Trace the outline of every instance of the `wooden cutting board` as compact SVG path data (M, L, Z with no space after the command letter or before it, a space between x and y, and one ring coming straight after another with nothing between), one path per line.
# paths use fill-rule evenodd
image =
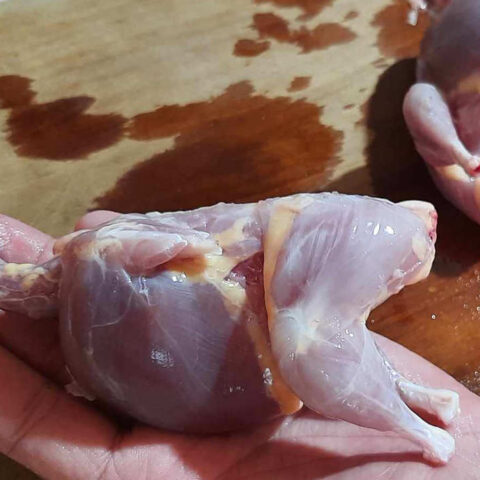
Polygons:
M372 313L368 326L426 357L480 394L480 229L447 203L436 191L412 145L400 113L403 96L414 80L414 59L428 19L421 17L417 27L406 25L407 2L402 0L226 0L161 0L82 0L0 0L0 210L57 236L69 231L78 217L90 209L105 208L125 212L193 208L221 201L243 202L294 192L332 190L386 197L393 200L420 199L432 201L439 211L438 254L430 278L403 291ZM0 463L1 478L26 478L4 459Z

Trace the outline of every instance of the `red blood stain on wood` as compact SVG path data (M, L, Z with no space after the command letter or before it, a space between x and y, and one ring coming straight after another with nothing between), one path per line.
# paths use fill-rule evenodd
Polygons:
M377 39L377 45L383 55L396 58L411 57L418 55L421 41L429 24L428 14L420 14L418 18L418 22L416 26L409 25L407 22L407 17L410 7L409 2L402 0L396 0L393 4L389 5L378 13L371 24L379 28Z
M312 30L303 27L292 33L294 40L302 49L304 54L313 50L319 50L327 48L331 46L351 42L356 36L356 34L346 27L336 23L321 23Z
M291 35L288 23L285 19L273 13L260 13L253 16L253 27L258 33L261 38L271 38L281 42L291 42Z
M343 110L349 110L355 107L355 104L351 103L349 104L347 104L343 106Z
M270 46L270 41L260 41L249 39L241 39L236 42L234 49L234 54L237 56L246 57L250 57L257 56L268 50Z
M288 89L289 92L293 92L305 89L309 86L311 81L311 77L309 76L298 76L300 77L296 77L292 80Z
M116 143L123 135L123 129L126 120L121 115L113 114L96 115L84 113L95 101L93 97L85 96L62 98L48 103L38 104L34 102L35 92L30 89L31 80L23 77L11 75L0 77L0 107L10 109L6 124L7 128L7 140L14 148L18 155L26 157L61 160L87 158L89 154L108 147Z
M359 16L359 12L355 10L351 10L345 15L344 20L347 21L357 18Z
M7 75L5 76L0 76L0 108L6 109L18 107L30 104L36 94L30 89L31 81L27 78L22 77L15 75Z
M415 63L414 58L397 62L382 74L366 109L366 121L370 134L370 142L367 148L368 165L375 195L397 201L416 199L434 203L439 215L436 257L432 272L428 278L407 288L377 308L371 315L374 321L371 328L417 352L445 370L470 388L480 394L480 381L472 382L472 375L480 364L480 328L480 277L480 258L477 251L480 240L480 228L449 203L436 188L428 173L423 161L417 153L402 114L402 104L406 93L415 81Z
M361 114L361 118L355 122L356 127L357 126L363 126L367 124L367 118L369 110L369 100L367 100L359 106L360 114Z
M176 135L174 147L141 163L121 177L113 189L97 200L96 207L128 212L137 211L189 209L222 201L254 201L265 197L319 189L325 184L331 168L336 164L342 134L319 122L323 108L303 100L294 101L287 97L270 98L255 93L247 81L230 86L224 93L207 101L183 105L168 105L134 117L130 125L130 137L139 141Z
M304 18L307 17L307 18L317 14L327 6L332 4L334 0L255 0L256 3L271 3L277 6L282 7L297 7L304 11Z
M273 13L260 13L253 16L254 21L253 26L258 33L260 38L267 38L274 39L282 43L289 43L297 46L302 49L302 53L307 53L313 50L321 50L337 44L347 43L353 40L357 35L348 28L336 23L322 23L311 29L303 26L296 30L290 29L287 21L281 17Z

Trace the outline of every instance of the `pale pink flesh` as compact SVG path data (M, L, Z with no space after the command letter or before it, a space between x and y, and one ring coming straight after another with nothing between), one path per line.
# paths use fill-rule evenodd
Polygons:
M467 173L474 174L480 165L480 158L470 153L460 139L448 106L441 94L433 85L426 83L416 83L408 92L404 102L404 116L416 144L417 149L424 159L433 168L456 164L460 165Z
M448 461L454 450L454 442L448 433L423 421L409 407L425 409L443 420L450 420L458 413L458 396L451 392L445 393L417 386L405 380L390 366L377 347L365 325L365 320L371 309L404 286L427 275L431 265L433 244L430 235L435 219L433 208L420 202L406 203L409 208L396 206L395 213L390 211L391 206L380 202L371 204L342 201L307 207L298 214L277 265L272 286L272 296L277 313L271 331L273 348L285 379L308 407L324 415L380 430L396 431L420 445L425 458L440 463ZM411 211L421 214L412 216Z
M412 86L406 96L404 103L404 116L418 151L425 161L437 186L448 199L476 222L480 224L480 123L478 119L480 115L480 3L476 0L452 0L445 1L428 2L428 7L433 14L431 26L425 36L417 63L417 84ZM420 5L415 1L417 9Z
M273 351L285 381L308 407L322 414L379 430L393 430L419 444L426 459L443 464L454 452L454 440L443 430L426 423L409 408L421 409L448 423L458 412L457 394L415 385L398 374L380 352L364 323L370 310L406 285L428 276L434 254L436 215L432 205L420 202L407 202L397 205L382 200L334 194L298 195L247 205L219 205L190 212L120 216L94 230L81 233L60 247L63 267L59 300L63 343L69 367L82 388L145 422L177 429L205 429L203 420L225 422L234 410L240 426L276 413L262 386L270 383L269 372L257 370L257 355L250 354L249 336L232 337L234 332L266 317L261 260L267 239L276 228L284 226L273 213L280 203L293 211L293 222L281 241L268 295L278 312L269 322ZM197 279L156 268L173 257L192 262L206 255L209 259L233 264L223 286L204 285ZM226 300L228 288L246 288L247 301L239 311ZM0 306L13 309L6 286L12 282L12 276L0 276ZM227 230L237 234L228 236L221 251L213 240ZM25 278L18 275L18 292Z

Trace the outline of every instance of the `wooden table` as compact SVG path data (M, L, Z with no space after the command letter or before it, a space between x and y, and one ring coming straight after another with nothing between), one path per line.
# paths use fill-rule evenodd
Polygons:
M414 79L414 59L428 20L422 17L416 28L406 25L407 4L402 0L336 0L204 0L198 3L187 0L82 0L46 0L41 2L0 0L0 124L0 210L57 236L70 230L76 218L90 209L105 208L126 212L191 208L222 201L247 201L294 192L332 190L381 196L394 200L421 199L432 201L439 210L438 251L432 274L425 282L409 287L373 312L368 322L371 328L401 343L435 363L476 392L480 390L480 229L439 196L413 147L401 116L402 98ZM0 461L1 478L30 478L4 460Z

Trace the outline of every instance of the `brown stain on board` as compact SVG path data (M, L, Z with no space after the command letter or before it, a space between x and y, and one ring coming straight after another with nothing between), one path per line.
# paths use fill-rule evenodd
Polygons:
M407 1L403 0L395 0L395 2L381 10L373 19L372 25L379 28L377 39L377 45L382 54L388 57L400 58L417 56L419 52L421 42L429 24L429 19L427 14L419 14L417 25L413 26L407 23L407 16L411 7Z
M167 105L132 118L128 132L132 139L143 141L175 135L174 148L156 155L133 168L118 180L114 188L96 201L96 207L123 212L190 209L223 201L255 201L266 197L319 189L328 178L330 169L336 164L342 133L320 123L322 108L304 100L293 100L287 97L270 98L256 93L248 82L242 82L231 86L222 94L209 100L185 105Z
M313 16L317 14L326 7L333 4L333 0L255 0L255 3L259 4L264 3L271 3L279 7L289 8L294 7L300 8L304 12L304 16L301 18L308 18Z
M344 20L347 21L352 20L358 17L359 16L359 12L355 10L351 10L345 15Z
M26 78L15 75L7 75L3 76L0 76L0 109L10 109L23 106L28 105L33 101L35 94L30 88L31 80Z
M291 35L288 22L281 17L273 13L260 13L254 15L252 27L256 30L261 38L271 38L281 42L291 42Z
M299 91L305 89L309 87L311 81L311 77L309 76L298 76L300 77L296 77L292 80L288 89L289 92L294 92Z
M314 29L310 30L305 27L293 32L292 35L295 43L301 47L303 53L307 53L313 50L321 50L336 45L350 42L356 38L356 34L348 28L336 23L323 23L316 26Z
M270 41L261 41L249 39L241 39L236 42L234 49L234 55L242 57L250 57L257 56L264 52L270 48Z
M51 102L39 104L34 103L35 93L30 87L31 79L14 75L0 76L0 107L4 109L10 109L6 123L7 141L12 145L19 156L55 160L63 160L87 158L89 154L109 147L119 141L123 136L126 119L122 115L112 114L97 115L84 113L95 101L94 97L84 96L62 98Z
M436 259L431 273L428 278L414 285L409 286L377 308L371 315L369 323L370 328L406 346L445 370L475 392L480 393L480 381L473 382L474 374L480 365L480 259L478 252L480 243L480 226L471 221L446 200L435 187L422 160L416 151L402 115L402 103L406 93L415 80L415 59L408 59L397 62L382 74L366 108L366 122L371 139L367 149L368 166L375 195L397 201L416 199L434 203L439 215Z
M369 110L369 105L370 99L368 99L358 107L360 112L360 119L355 122L355 126L358 127L362 127L366 125L368 120L367 117Z
M314 50L321 50L336 45L350 42L356 38L356 34L348 28L336 23L321 23L312 29L303 26L295 30L290 28L288 22L281 17L273 13L259 13L254 15L253 20L253 27L258 33L260 39L274 39L281 43L289 43L297 46L301 49L302 53L308 53Z

